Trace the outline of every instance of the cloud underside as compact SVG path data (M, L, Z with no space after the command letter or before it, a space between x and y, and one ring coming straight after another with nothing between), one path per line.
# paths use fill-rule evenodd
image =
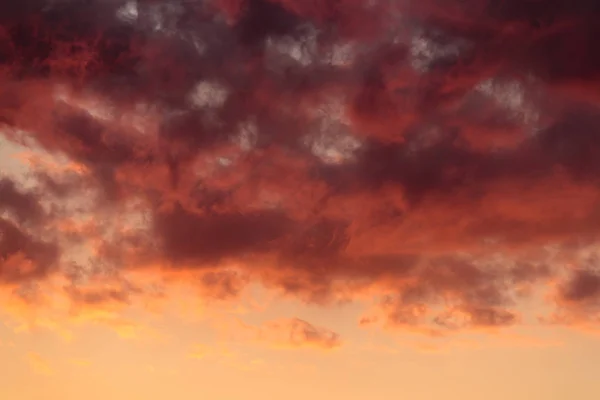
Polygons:
M340 302L363 301L372 305L360 322L438 334L465 329L491 329L519 324L528 318L522 306L537 295L548 303L543 322L594 325L600 317L600 274L597 263L600 150L600 57L594 41L600 34L598 2L579 0L568 2L479 1L451 2L262 0L59 2L29 0L0 6L0 114L2 147L15 150L0 161L0 282L33 308L55 278L64 284L51 286L77 306L93 308L161 298L161 291L129 277L160 276L163 283L178 279L193 283L198 297L234 302L253 282L282 295L324 306ZM310 324L293 320L283 325L301 334L301 341L324 347L337 347L337 336L318 335Z

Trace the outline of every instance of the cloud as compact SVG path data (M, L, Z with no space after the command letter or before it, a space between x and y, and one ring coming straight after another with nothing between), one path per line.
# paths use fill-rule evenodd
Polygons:
M341 346L342 343L339 334L325 328L315 326L301 319L294 318L294 319L277 320L268 322L262 326L259 335L260 340L266 341L271 344L277 347L304 348L313 348L326 350L330 350Z
M219 359L224 359L234 357L235 353L231 352L228 348L222 345L216 345L210 346L199 344L195 344L189 352L188 356L193 359L200 360L204 359L208 357L215 357Z
M252 342L277 349L299 349L332 350L342 346L343 342L339 334L327 328L314 325L304 320L297 318L282 318L263 322L259 324L248 324L238 319L221 319L215 322L217 331L224 337L234 341ZM190 355L195 358L202 358L208 354L205 348L196 348Z
M13 181L4 177L0 182L0 197L1 201L0 206L2 209L13 213L18 220L38 220L43 214L43 209L39 203L39 199L32 193L26 193L18 189Z
M578 325L587 330L597 331L597 324L600 320L600 279L595 262L595 255L591 259L586 257L579 265L573 267L554 283L554 289L550 295L552 299L557 305L557 307L553 314L544 319L545 322L562 325Z
M88 360L81 358L74 358L69 360L69 362L73 365L79 367L89 367L91 364L92 363Z
M50 365L40 354L32 352L27 353L27 361L31 369L37 374L44 375L48 376L53 375L54 371Z
M47 274L57 262L59 258L59 251L56 245L36 239L16 226L11 221L0 218L0 281L8 283L21 281L27 279L39 278Z
M584 263L580 252L593 251L598 235L599 110L600 59L595 48L597 6L589 1L543 4L518 1L490 2L471 0L457 5L425 0L410 6L402 2L259 0L216 0L208 2L30 1L1 6L0 120L3 140L37 155L24 175L0 177L0 284L19 295L55 290L81 315L109 315L113 324L128 326L119 313L128 307L166 297L146 282L144 276L165 287L177 280L192 283L199 298L234 303L252 283L282 295L321 305L353 301L367 305L362 322L438 335L473 329L492 331L524 323L523 305L541 290L564 321L595 321L596 273L592 266L575 273L566 265ZM317 328L293 319L270 328L295 331L302 342L328 347ZM27 298L30 308L44 303ZM55 278L61 285L44 285Z

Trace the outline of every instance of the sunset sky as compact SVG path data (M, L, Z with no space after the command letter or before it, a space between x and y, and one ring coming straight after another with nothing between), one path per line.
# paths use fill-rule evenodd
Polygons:
M591 0L23 0L0 1L0 399L15 400L259 400L391 399L414 400L589 400L600 398L597 363L600 358L600 51L600 2Z

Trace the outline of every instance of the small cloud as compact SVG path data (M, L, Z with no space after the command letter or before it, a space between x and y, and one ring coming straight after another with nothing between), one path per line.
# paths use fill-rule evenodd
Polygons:
M189 357L193 359L197 359L198 360L203 359L207 356L208 350L205 346L198 344L193 346L193 348L189 354Z
M192 105L198 108L218 108L224 105L229 95L229 94L226 88L218 83L207 81L201 81L195 86L190 94L190 101Z
M27 361L30 367L36 374L48 376L53 375L54 371L49 364L40 354L33 352L29 352L27 355Z
M339 334L326 328L315 326L303 320L296 318L270 321L260 327L258 335L259 340L270 344L278 348L289 348L293 349L302 348L311 348L323 350L331 350L340 347L342 344Z
M284 318L267 321L261 324L255 325L248 324L234 317L233 319L221 320L216 321L215 326L217 328L222 339L234 342L254 343L265 346L277 349L307 349L332 350L340 347L343 343L339 334L325 327L317 326L298 318Z
M192 359L201 360L209 358L222 360L235 357L237 355L227 347L220 344L210 346L203 344L194 344L187 356Z
M129 1L126 3L117 10L117 18L125 22L129 23L133 23L137 20L139 15L137 1Z
M91 365L91 363L89 360L81 358L74 358L70 360L69 359L70 364L80 367L87 367Z

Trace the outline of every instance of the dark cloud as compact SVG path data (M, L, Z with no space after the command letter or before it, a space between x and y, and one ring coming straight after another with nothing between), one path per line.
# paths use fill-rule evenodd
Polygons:
M590 328L595 329L599 320L600 312L600 277L597 270L595 256L592 260L583 258L579 264L568 270L566 274L559 279L554 291L551 293L557 306L553 313L542 319L545 322L562 325L579 325Z
M596 271L586 270L573 271L573 273L560 290L560 297L565 303L583 304L590 301L597 301L597 299L600 294L600 277Z
M35 238L24 232L8 220L4 219L0 219L0 281L7 283L18 283L25 280L42 278L48 274L57 264L60 253L58 248L55 244L42 241Z
M478 260L461 259L457 257L446 257L433 260L412 269L399 279L390 280L387 287L380 287L380 291L385 294L373 314L364 317L361 323L366 324L377 322L382 319L385 325L392 327L423 329L430 334L439 335L449 331L466 328L487 329L511 326L519 322L518 301L520 290L545 280L549 275L546 267L528 264L522 264L511 267Z
M282 238L289 226L289 220L278 212L272 213L265 212L244 215L236 214L211 215L205 216L190 214L178 207L172 213L156 216L157 239L162 242L166 260L172 260L177 264L197 264L218 262L229 257L236 258L243 257L245 253L262 252L267 252L274 249L277 244L277 240Z
M0 179L0 210L12 212L18 220L22 222L27 221L38 221L43 217L44 212L39 202L39 198L35 194L26 192L17 188L15 182L6 178Z
M227 300L236 299L241 293L246 286L248 282L247 278L236 272L230 271L209 271L201 276L199 284L201 294L207 298L218 300Z
M558 266L548 267L546 245L558 245L562 255L574 251L573 240L593 242L598 236L598 191L600 58L594 48L600 10L594 1L440 1L398 2L267 0L157 1L28 1L0 6L0 117L9 141L20 131L49 154L67 158L81 173L79 178L36 170L39 185L33 195L21 191L11 180L0 181L0 206L23 224L51 225L39 204L44 198L61 219L68 219L67 203L78 195L101 221L98 229L85 231L99 243L95 248L102 263L122 271L159 265L167 272L193 271L203 295L221 299L235 299L250 278L307 301L324 303L351 299L376 288L383 298L377 310L392 325L425 325L432 329L499 327L519 322L518 301L531 285L549 280ZM58 250L3 219L3 266L19 254L37 266L30 272L2 271L9 281L47 273L58 260ZM595 295L594 276L582 275L565 284L557 301L576 302ZM70 293L77 302L125 301L128 290L100 293ZM129 228L125 209L134 201L145 214L139 228ZM508 264L494 267L481 262L502 253ZM231 264L242 265L240 276L219 269Z

